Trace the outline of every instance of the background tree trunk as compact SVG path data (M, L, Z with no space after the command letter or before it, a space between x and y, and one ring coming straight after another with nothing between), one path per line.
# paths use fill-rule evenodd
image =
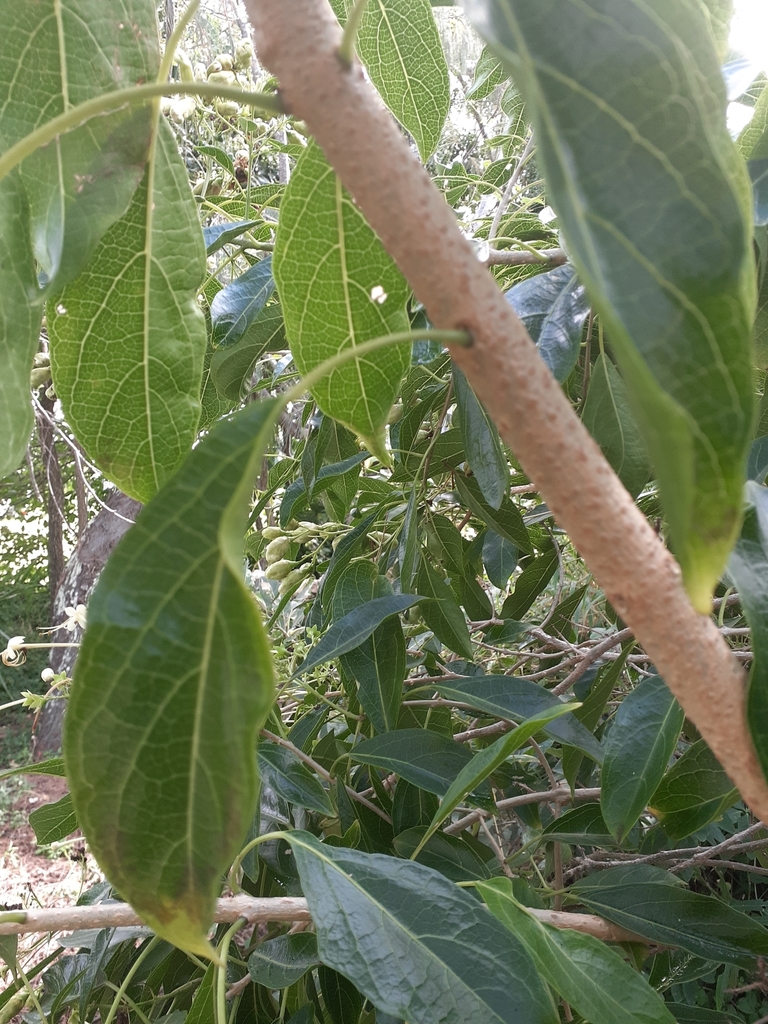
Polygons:
M103 508L86 527L60 578L52 600L52 624L59 624L67 618L65 609L86 603L110 554L132 523L141 507L140 503L116 490L107 500L107 507ZM60 750L65 701L57 700L49 703L43 708L35 730L34 741L35 759ZM66 671L71 676L78 648L54 648L51 652L50 667L56 672ZM54 637L60 640L79 640L83 632L78 626L72 633L61 632Z

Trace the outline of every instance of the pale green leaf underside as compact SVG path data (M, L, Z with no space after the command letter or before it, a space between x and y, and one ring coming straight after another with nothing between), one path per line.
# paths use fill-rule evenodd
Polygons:
M408 291L406 282L337 178L317 145L312 141L298 162L282 202L273 265L273 269L285 318L287 339L299 370L304 373L336 354L370 339L410 328L405 307ZM381 444L377 444L409 361L410 345L397 345L346 363L313 388L313 396L323 412L356 432L381 455ZM386 296L383 302L376 301L376 296Z
M192 445L200 416L200 386L206 340L204 320L197 302L197 292L205 271L204 243L195 206L173 133L161 118L153 158L125 216L105 234L85 271L47 309L54 383L68 419L89 456L123 490L142 501L148 500L179 466Z
M3 27L3 45L0 51L0 150L6 149L50 119L97 95L155 79L160 63L155 5L149 0L42 0L32 3L0 0L0 21ZM119 111L93 120L54 140L22 164L22 177L29 196L34 252L47 276L51 293L75 278L89 258L104 231L124 213L143 172L152 127L149 109Z
M37 286L28 223L28 206L17 173L0 182L0 222L4 226L0 238L0 359L0 478L13 471L23 458L33 424L33 415L30 397L30 372L34 355L37 349L43 309L30 306L30 300Z
M542 0L534 5L520 0L463 0L477 27L514 73L534 120L539 158L573 260L607 328L659 480L675 552L681 562L689 593L700 610L705 610L738 531L746 453L752 432L753 400L751 333L754 299L748 181L725 126L725 96L708 19L698 0L583 0Z
M253 404L215 429L189 456L181 469L146 508L113 554L89 603L89 621L79 656L65 728L65 761L77 818L98 861L114 885L156 931L183 948L201 950L223 873L234 856L252 819L256 795L256 737L273 699L273 676L266 637L252 596L242 580L241 549L248 497L273 425L274 401Z
M383 100L401 124L412 136L424 161L432 155L437 147L450 105L450 86L448 70L439 35L429 0L370 0L362 18L356 40L357 53ZM331 0L331 5L342 25L355 0Z

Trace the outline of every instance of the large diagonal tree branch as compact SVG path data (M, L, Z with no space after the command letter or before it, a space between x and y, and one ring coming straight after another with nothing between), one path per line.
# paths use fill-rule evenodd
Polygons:
M245 0L255 29L260 60L277 76L287 109L303 120L438 327L467 329L473 335L474 346L451 352L515 454L617 610L632 630L755 814L768 821L768 786L759 768L745 718L745 675L709 617L697 615L682 587L680 569L622 486L545 366L523 326L457 226L455 216L429 178L357 62L346 70L336 55L342 32L326 0Z

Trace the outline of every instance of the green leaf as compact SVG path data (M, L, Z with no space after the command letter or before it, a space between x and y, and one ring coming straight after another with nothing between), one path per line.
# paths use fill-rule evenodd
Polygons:
M503 451L497 428L482 406L460 369L454 365L453 372L454 393L456 397L460 429L468 462L484 499L493 509L498 510L509 489L509 472L506 458Z
M559 0L464 0L464 7L483 36L513 74L534 124L538 160L574 265L606 327L658 477L673 545L695 608L708 614L711 596L740 528L745 459L754 422L750 331L754 307L754 273L748 183L745 170L725 127L725 90L707 15L699 2L645 5L625 3L563 5Z
M507 79L508 75L498 58L487 45L483 50L475 68L472 84L466 93L466 100L472 99L477 102L489 96L495 88Z
M527 954L516 939L497 922L473 896L461 890L437 872L414 862L323 845L305 831L288 834L317 932L319 956L323 963L343 973L379 1010L414 1024L557 1024L556 1011Z
M42 309L31 304L37 289L37 283L29 227L29 208L19 177L15 172L0 182L0 293L3 298L0 308L0 362L4 370L0 376L0 480L15 469L24 457L34 422L30 393L30 374L39 343Z
M525 946L542 976L568 1004L592 1024L676 1024L663 999L649 984L646 978L627 964L618 953L596 938L567 929L560 930L543 924L514 898L511 882L507 879L496 879L479 883L477 888L490 910Z
M357 53L385 103L416 143L423 161L427 161L437 147L450 104L450 89L448 69L429 0L371 0L362 18L356 41ZM351 0L336 0L332 5L343 23L352 4Z
M558 555L555 547L552 543L548 548L526 565L521 574L516 578L515 587L512 593L504 602L501 612L501 617L507 619L522 620L539 596L545 589L558 567Z
M336 812L326 791L316 776L312 774L298 758L287 749L277 744L264 742L258 748L258 764L261 777L278 795L290 803L316 811L329 817L334 817Z
M316 936L310 932L302 932L295 934L283 935L261 942L248 959L248 972L253 982L264 986L271 990L287 988L296 982L309 970L319 964Z
M517 547L494 530L490 529L486 532L483 542L482 553L483 564L488 578L492 584L501 590L505 589L517 565L518 552Z
M414 579L419 566L420 556L418 541L418 509L417 488L413 487L410 491L398 547L398 554L400 566L400 582L401 590L405 593L411 593L414 585Z
M738 588L742 606L751 630L751 639L754 658L751 670L747 700L747 716L756 751L764 774L768 777L768 489L751 481L747 486L747 497L750 502L739 539L729 561L728 573Z
M589 304L584 286L580 284L571 265L566 264L550 271L528 278L506 291L506 297L524 323L540 354L552 373L559 382L564 382L576 364L580 347L584 322L589 311Z
M717 1011L675 1002L669 1002L665 1005L673 1015L678 1024L733 1024L733 1017L726 1012Z
M455 479L456 487L462 503L491 528L523 552L530 553L532 548L528 533L517 507L505 496L498 509L492 507L485 501L477 480L456 473Z
M570 892L597 914L641 936L664 945L677 946L695 955L717 963L731 963L748 968L754 967L754 958L768 953L768 931L755 920L714 898L689 891L679 880L662 869L647 865L632 865L610 868L575 883Z
M24 766L3 770L0 774L0 783L8 778L21 774L40 774L61 777L65 776L64 759L57 757L43 761Z
M419 863L438 871L454 882L471 881L490 878L499 868L489 848L466 834L459 836L450 835L443 832L437 832L429 838L422 847L422 841L427 826L418 826L409 829L395 836L394 847L397 854L404 859L414 859Z
M188 951L210 952L205 939L222 876L251 824L257 795L256 738L272 703L274 687L269 648L254 600L242 578L242 544L248 501L279 406L273 401L252 404L211 432L191 453L181 469L146 507L112 555L89 602L89 620L78 658L65 725L65 760L78 820L98 862L117 889L158 934Z
M416 589L422 596L420 612L425 624L446 647L458 654L471 660L473 656L472 643L465 617L446 579L431 564L423 554L415 580Z
M468 748L431 729L399 729L358 743L352 750L350 755L355 761L393 773L421 789L439 796L443 796L459 774L473 758Z
M390 594L370 601L346 615L335 623L312 649L300 667L294 674L294 678L305 672L355 649L368 639L377 627L386 619L401 612L423 599L418 596Z
M242 220L234 222L228 222L203 227L203 234L207 257L212 255L228 244L236 240L249 230L259 224L259 220ZM198 147L198 151L204 151L206 147Z
M621 842L643 812L662 779L678 741L685 714L659 675L643 680L621 703L606 739L602 773L601 806L605 821L613 835Z
M275 286L272 274L272 256L266 256L247 270L215 295L211 304L212 340L215 345L225 347L237 343L254 323L272 294Z
M379 336L410 329L405 305L408 294L407 284L314 142L310 142L297 164L283 198L273 260L273 270L285 317L287 338L296 363L302 374L339 352ZM388 461L382 432L410 358L410 345L396 345L344 364L316 386L311 392L321 410L360 435L371 452Z
M325 1007L331 1019L331 1024L359 1024L364 1002L364 998L353 984L342 975L328 967L322 965L318 971L318 977Z
M55 803L45 805L32 811L29 816L29 822L35 833L36 839L39 845L45 845L64 839L75 831L79 827L71 796L67 794Z
M592 368L588 392L582 413L582 420L600 447L607 460L633 498L638 495L650 476L650 468L646 448L636 420L629 406L626 387L619 373L604 353L600 353Z
M475 677L455 678L430 685L444 697L466 704L494 717L517 723L566 706L559 698L534 682L514 676L492 675L484 675ZM542 728L546 734L562 743L575 747L599 763L603 757L602 748L591 732L582 725L574 715L559 720L559 714Z
M532 736L554 719L574 709L574 705L562 704L558 707L551 707L530 718L507 734L501 737L489 746L475 754L471 761L464 767L444 795L422 842L422 846L437 829L449 814L473 791L483 782L515 751L526 745Z
M265 351L279 351L286 347L284 320L281 307L277 304L271 304L262 309L256 318L238 341L234 344L218 349L213 353L210 364L210 373L217 392L231 402L238 402L243 396L243 390L249 383L256 362Z
M69 422L90 458L126 493L146 502L181 465L195 438L200 414L200 389L206 340L204 320L197 302L197 292L205 271L203 240L185 166L170 128L162 120L146 172L126 214L105 233L83 273L47 309L54 383Z
M738 792L703 739L690 746L667 772L650 800L650 809L662 823L665 831L673 842L678 842L711 822L719 819L727 808L738 799Z
M107 9L97 0L76 0L64 6L53 0L24 5L5 0L0 5L5 39L0 56L0 91L5 96L0 119L0 152L7 149L47 121L100 94L155 80L159 67L157 24L154 6L150 0L118 0ZM101 236L125 212L144 171L152 129L151 108L127 108L94 118L37 150L21 167L21 175L29 200L34 251L47 279L46 294L54 294L77 276L92 257Z
M355 679L358 685L357 696L363 709L378 733L396 728L402 697L403 682L406 674L406 645L402 625L398 617L392 616L383 621L362 644L340 658L341 666L345 673ZM353 562L339 579L333 594L332 606L333 618L338 619L374 599L391 595L392 587L386 577L378 575L376 567L368 562Z
M549 823L542 831L541 838L545 840L597 847L615 847L615 841L604 821L599 803L588 803L570 809Z

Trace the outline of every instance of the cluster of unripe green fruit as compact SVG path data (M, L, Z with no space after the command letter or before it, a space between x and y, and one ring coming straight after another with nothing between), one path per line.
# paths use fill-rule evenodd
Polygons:
M234 55L225 53L217 55L207 68L203 64L193 65L184 51L178 48L174 57L179 69L179 77L182 82L206 81L210 83L230 87L240 86L236 72L248 72L253 54L253 47L249 39L243 38L236 43ZM193 116L197 108L198 102L194 96L182 96L175 99L164 101L163 109L176 123L181 123ZM236 101L221 98L215 100L214 107L219 116L229 119L238 115L241 108Z

